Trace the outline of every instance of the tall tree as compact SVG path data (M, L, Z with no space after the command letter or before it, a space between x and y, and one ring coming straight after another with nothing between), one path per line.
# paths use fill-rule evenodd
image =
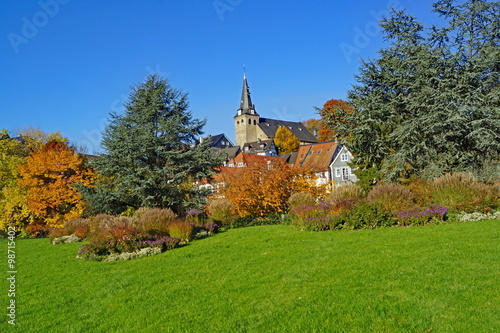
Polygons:
M278 149L280 154L284 154L293 152L297 151L300 145L300 141L288 128L284 126L280 126L276 131L274 139L275 144Z
M22 228L42 220L40 216L28 208L28 187L23 185L19 184L19 166L25 164L29 155L35 152L40 151L45 144L50 141L67 142L67 138L61 136L59 132L50 133L46 133L38 129L26 128L15 135L9 134L7 130L3 130L0 134L0 228L4 228L7 226L14 226Z
M347 122L345 114L350 114L354 112L354 107L348 103L340 99L331 99L324 104L322 108L315 108L321 117L319 125L318 137L318 141L323 142L331 141L339 139L338 134L331 126L328 126L328 123L336 123L338 124Z
M96 188L82 188L85 197L93 208L93 212L109 212L118 213L127 207L138 208L142 206L151 207L169 207L182 214L186 197L191 197L196 187L185 185L211 176L215 167L221 162L211 151L211 140L205 140L197 145L197 139L201 135L205 121L194 119L188 109L188 95L172 87L167 80L151 74L143 83L133 87L123 115L111 114L111 120L104 133L102 144L106 151L96 160L95 165L100 176Z
M468 0L460 4L452 0L439 0L434 5L435 11L449 22L444 28L433 26L427 35L423 26L413 17L402 11L393 11L390 17L384 19L381 24L389 46L379 51L379 59L363 62L356 78L358 83L349 93L349 101L355 108L357 112L345 115L345 122L336 123L332 121L330 125L344 137L356 157L360 170L380 169L384 177L390 179L408 178L412 173L425 177L434 177L450 171L480 171L489 163L498 163L500 150L499 61L499 3L480 0Z
M19 167L20 172L19 185L27 187L28 208L33 212L45 220L46 225L50 227L62 227L67 220L71 218L80 216L84 209L81 195L73 185L77 183L88 186L92 184L93 180L93 174L91 170L85 166L82 157L66 144L54 141L50 141L41 150L33 153L28 158L26 164Z

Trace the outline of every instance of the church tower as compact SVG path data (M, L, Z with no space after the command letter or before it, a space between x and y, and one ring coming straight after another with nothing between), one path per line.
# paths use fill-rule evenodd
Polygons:
M242 148L245 143L257 141L257 129L260 119L259 114L255 111L255 107L252 103L250 96L250 93L246 77L246 73L244 73L242 93L240 102L240 106L234 119L235 127L236 144Z

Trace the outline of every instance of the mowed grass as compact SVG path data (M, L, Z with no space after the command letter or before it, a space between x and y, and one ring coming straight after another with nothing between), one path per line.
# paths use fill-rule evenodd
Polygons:
M121 262L89 262L76 259L76 251L81 244L51 246L47 239L17 240L17 306L16 331L25 332L355 332L493 332L499 329L499 221L484 221L458 224L356 231L302 232L288 226L265 226L234 229L156 256ZM0 331L12 330L5 315ZM4 279L3 305L9 304L6 295L8 287ZM0 246L6 250L7 242L3 239Z

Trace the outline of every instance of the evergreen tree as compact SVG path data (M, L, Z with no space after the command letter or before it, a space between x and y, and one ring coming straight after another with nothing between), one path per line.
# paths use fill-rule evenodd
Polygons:
M444 28L432 27L427 35L423 26L413 17L402 11L393 11L391 16L380 23L389 46L379 51L380 59L363 62L359 74L356 78L358 82L349 93L349 102L356 107L357 112L341 114L346 121L340 123L330 119L330 123L347 142L355 156L361 171L376 167L381 170L384 177L390 179L407 178L413 174L426 177L434 177L450 171L467 171L478 172L491 163L498 163L500 148L499 70L500 66L499 3L480 0L469 0L460 5L452 0L439 0L434 5L434 10L449 22Z
M193 118L188 110L188 95L172 87L167 80L155 75L148 77L144 83L133 87L123 115L112 113L110 122L105 131L102 144L106 151L95 162L95 166L101 177L96 188L82 188L85 197L93 208L93 213L101 212L118 213L128 208L151 207L169 207L182 214L186 200L193 200L193 195L199 194L197 187L192 185L195 181L210 177L215 167L221 163L211 150L210 139L196 145L205 122Z

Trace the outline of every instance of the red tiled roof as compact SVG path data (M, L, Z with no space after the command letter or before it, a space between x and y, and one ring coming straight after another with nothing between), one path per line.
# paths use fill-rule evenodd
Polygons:
M336 142L326 142L322 143L308 145L303 145L299 147L297 159L295 163L294 167L308 167L315 171L320 171L327 170L332 162L336 152L338 145Z

